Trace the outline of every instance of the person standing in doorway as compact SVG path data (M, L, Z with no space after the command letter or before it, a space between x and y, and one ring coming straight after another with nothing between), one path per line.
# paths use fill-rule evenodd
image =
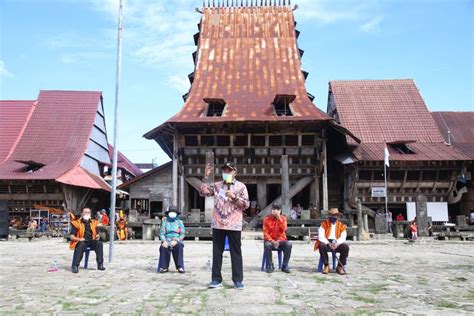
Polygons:
M243 216L244 210L250 206L247 188L244 183L236 180L237 170L233 162L227 162L221 167L222 175L222 180L209 185L205 183L212 171L211 165L206 164L203 180L200 189L200 195L207 197L214 196L214 204L211 225L213 233L213 251L212 280L208 288L217 288L222 286L222 276L221 272L223 255L226 237L228 239L230 250L232 270L232 279L236 289L243 289L243 268L241 248L241 236Z

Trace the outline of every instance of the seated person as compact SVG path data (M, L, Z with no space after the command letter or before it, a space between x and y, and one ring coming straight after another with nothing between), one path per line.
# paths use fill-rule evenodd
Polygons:
M128 238L128 230L126 224L127 224L127 220L125 219L125 215L123 211L121 210L120 209L119 215L119 219L116 223L117 231L117 238L120 240L127 240Z
M345 243L347 235L347 229L346 225L339 221L338 218L341 214L337 208L331 208L328 212L328 218L321 223L318 234L318 241L315 243L314 250L319 249L319 252L324 264L322 273L326 274L331 271L328 260L328 251L341 253L336 270L337 273L342 275L346 274L344 267L346 263L349 252L349 246Z
M266 263L266 272L271 274L274 270L272 259L272 250L274 249L283 250L284 256L282 267L282 271L286 273L290 273L288 265L291 256L292 244L288 241L286 236L287 224L287 218L281 214L282 208L281 203L273 203L272 208L272 214L265 217L263 222L264 244L264 249L267 260Z
M160 247L159 272L164 273L168 272L171 254L172 254L175 265L179 273L185 273L184 267L183 250L184 245L183 242L185 235L185 228L183 223L179 216L180 213L176 206L170 206L166 212L166 216L163 220L160 230L160 239L162 243Z
M71 221L70 242L70 249L74 251L73 260L71 269L73 273L78 273L79 269L78 268L86 248L89 247L95 251L98 270L105 270L103 263L103 244L99 239L100 237L97 231L98 220L91 219L91 210L88 208L84 208L81 213L81 217L77 219L71 215L71 217L75 219Z

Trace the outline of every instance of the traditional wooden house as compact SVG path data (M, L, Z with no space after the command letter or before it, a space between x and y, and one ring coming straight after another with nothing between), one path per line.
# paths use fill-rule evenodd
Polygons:
M458 179L458 184L453 191L450 201L456 208L456 215L468 215L474 217L474 183L472 178L474 165L474 112L433 112L432 114L446 142L451 145L456 149L466 155L471 161L461 173Z
M11 216L25 217L30 214L30 210L45 210L49 209L77 211L86 206L96 209L107 207L111 188L103 179L105 166L110 165L104 111L101 92L89 91L40 91L38 99L29 101L0 101L0 200L7 201L7 208Z
M189 76L191 88L184 98L184 106L176 115L144 135L148 139L154 139L172 160L172 202L184 210L205 209L208 220L212 204L211 198L201 199L197 191L206 162L215 165L213 178L220 179L220 166L227 160L233 160L238 168L239 178L246 183L251 200L257 202L264 215L272 201L282 201L286 213L292 203L299 203L306 209L313 203L315 207L328 209L326 162L326 145L328 129L343 133L347 132L313 104L313 97L306 91L305 80L308 74L301 68L301 58L303 54L297 43L299 31L295 29L294 8L284 1L258 5L228 4L223 4L203 6L201 20L198 26L199 31L194 37L197 50L193 55L196 69Z
M360 199L365 207L374 210L385 210L384 185L384 148L388 148L390 165L387 169L388 208L395 215L401 213L406 217L414 217L414 204L419 194L428 198L428 213L435 220L447 220L447 210L450 197L456 186L458 177L469 160L464 154L446 143L413 80L353 80L349 81L329 81L328 114L356 135L362 141L359 145L350 138L346 137L345 141L331 143L329 147L329 155L336 158L331 164L329 175L332 180L331 194L340 201L340 206L346 209L355 209L356 199Z

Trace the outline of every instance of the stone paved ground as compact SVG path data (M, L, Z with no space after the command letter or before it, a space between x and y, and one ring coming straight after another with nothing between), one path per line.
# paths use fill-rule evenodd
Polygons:
M91 253L90 270L81 270L77 276L70 272L71 253L64 242L58 239L41 239L30 242L26 240L0 242L0 315L22 314L142 314L146 315L171 314L293 314L298 315L321 314L416 314L445 315L474 314L474 244L470 242L428 242L411 244L401 241L376 241L352 243L347 276L315 274L315 265L320 256L311 251L312 246L303 242L294 242L291 276L280 272L269 275L260 271L262 241L243 240L245 288L242 292L232 288L229 253L225 255L223 271L225 287L215 290L207 290L206 285L211 277L206 265L211 253L210 241L187 242L185 249L185 263L188 274L180 275L173 270L166 274L156 274L158 244L153 242L130 241L116 245L113 264L106 263L107 270L103 272L96 270L95 255ZM54 259L59 261L60 272L47 273ZM104 247L107 259L108 249L107 243Z

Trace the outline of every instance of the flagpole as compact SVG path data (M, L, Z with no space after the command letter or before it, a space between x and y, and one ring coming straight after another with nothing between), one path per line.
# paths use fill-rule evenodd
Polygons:
M115 98L114 121L114 131L113 150L112 173L112 182L111 203L110 207L111 211L110 229L109 236L109 263L112 262L113 255L113 251L115 235L115 216L116 198L117 176L118 145L118 120L119 98L119 92L121 77L121 68L122 46L122 22L123 18L122 11L122 0L119 0L118 34L117 37L117 54L116 77Z

